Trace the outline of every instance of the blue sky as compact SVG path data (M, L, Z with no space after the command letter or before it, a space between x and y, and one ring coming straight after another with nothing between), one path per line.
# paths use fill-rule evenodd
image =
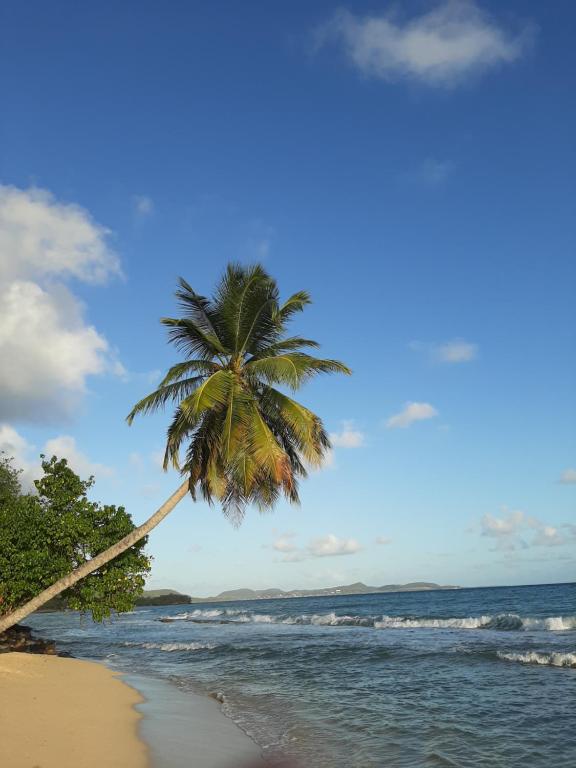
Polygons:
M155 562L150 585L205 595L236 586L314 587L360 580L373 584L419 580L484 585L573 580L575 563L576 423L574 346L575 56L572 34L576 10L571 2L526 2L286 3L255 2L80 4L4 2L0 27L0 442L32 477L40 450L65 454L79 470L97 475L96 497L126 506L138 522L146 518L179 482L175 474L162 475L158 462L168 415L125 424L123 418L176 359L157 320L176 311L172 292L181 274L201 293L210 292L228 260L262 261L286 294L305 287L315 300L296 327L321 342L323 355L341 358L354 369L354 377L323 379L304 388L299 398L321 414L336 443L330 465L305 481L300 509L281 504L272 516L250 512L242 528L234 529L215 508L185 500L150 538Z

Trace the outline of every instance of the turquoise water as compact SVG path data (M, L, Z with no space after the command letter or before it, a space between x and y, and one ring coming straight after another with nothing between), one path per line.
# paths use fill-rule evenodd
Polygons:
M288 755L309 768L368 768L379 766L410 768L453 766L464 768L574 768L576 764L576 584L544 586L274 600L139 609L102 627L72 614L40 614L28 622L77 657L103 659L120 669L169 679L182 690L219 695L225 712L255 739L267 756Z

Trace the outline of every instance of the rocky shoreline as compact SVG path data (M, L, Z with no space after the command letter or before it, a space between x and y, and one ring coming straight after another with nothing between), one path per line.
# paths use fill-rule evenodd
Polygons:
M0 653L17 652L24 653L43 654L59 656L69 656L69 654L62 652L58 652L55 642L52 640L34 637L32 628L17 624L12 627L0 635Z

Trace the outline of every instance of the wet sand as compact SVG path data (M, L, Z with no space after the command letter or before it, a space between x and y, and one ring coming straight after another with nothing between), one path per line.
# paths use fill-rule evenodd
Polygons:
M140 734L150 746L152 768L261 768L265 765L259 748L236 724L221 712L219 703L213 699L190 692L180 690L166 681L135 675L127 675L125 679L144 696L144 701L136 707L145 716L140 725Z

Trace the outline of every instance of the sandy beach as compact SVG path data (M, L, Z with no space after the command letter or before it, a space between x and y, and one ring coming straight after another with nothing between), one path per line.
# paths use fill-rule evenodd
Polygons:
M257 768L264 765L259 748L230 720L221 713L218 703L210 698L182 692L167 682L130 674L125 683L108 667L98 663L54 656L25 653L0 654L0 766L8 768L190 768L192 756L194 768Z
M118 679L114 673L102 665L81 660L23 653L0 654L0 765L10 768L133 768L146 768L149 764L147 748L136 734L141 715L133 708L143 699L136 691Z

